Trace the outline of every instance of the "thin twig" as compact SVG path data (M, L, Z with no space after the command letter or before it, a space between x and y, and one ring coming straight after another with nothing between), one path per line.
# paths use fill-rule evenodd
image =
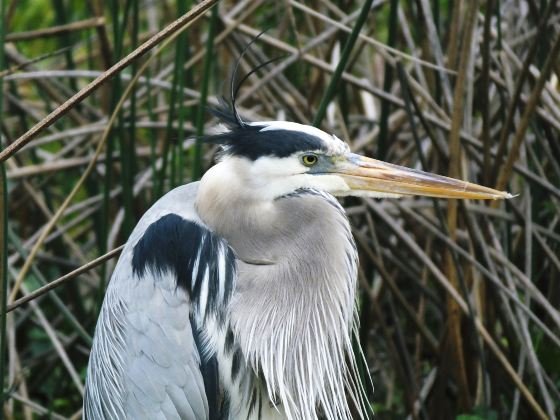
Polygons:
M7 34L5 38L6 42L14 42L28 40L32 40L38 38L43 38L60 35L74 31L79 31L85 29L93 28L105 25L105 17L95 17L63 25L42 29L24 32L14 33Z
M53 289L69 281L107 261L117 256L124 249L124 244L95 259L75 270L50 282L47 284L29 293L25 296L15 301L7 307L6 312L10 312L24 304L39 297Z
M159 32L114 65L93 81L86 86L65 102L58 107L41 121L25 133L14 142L0 152L0 162L3 162L15 153L42 131L54 123L77 104L83 100L116 74L163 41L181 29L186 25L196 20L207 10L220 0L204 0L192 8L189 12L182 16Z

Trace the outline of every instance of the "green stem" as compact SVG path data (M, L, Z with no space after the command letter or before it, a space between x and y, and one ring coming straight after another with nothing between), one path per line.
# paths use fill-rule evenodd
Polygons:
M70 324L74 330L85 342L89 346L91 346L93 342L92 338L85 330L63 301L58 295L55 290L51 290L48 294L49 297L58 308L63 316ZM7 229L7 234L9 241L15 249L21 256L24 260L28 257L28 253L23 246L21 240L9 226ZM35 264L32 264L31 270L40 287L45 285L49 282Z
M135 154L133 136L134 131L135 108L136 104L134 91L132 93L131 99L130 118L131 127L128 137L124 127L124 117L122 111L119 114L118 124L116 128L117 136L119 143L121 167L122 172L120 177L123 194L123 199L124 217L122 229L122 233L124 237L128 237L134 227L134 219L132 214L133 202L133 186L134 182L133 169ZM129 16L133 3L137 6L137 2L127 0L124 7L121 22L116 24L115 33L115 51L116 58L121 58L124 53L124 43L125 35L129 21ZM115 89L115 105L122 94L122 82L119 74L116 79L117 89ZM138 22L134 21L132 31L132 43L131 48L134 49L137 44L137 32ZM135 62L131 68L132 74L136 71L137 64ZM133 16L134 20L137 16Z
M169 160L169 151L172 134L172 126L174 119L177 101L180 72L179 67L177 64L180 53L180 49L183 45L178 40L175 47L175 62L173 79L169 104L169 110L167 118L166 133L163 146L162 157L162 162L158 177L158 181L155 187L155 197L158 198L163 194L168 162Z
M72 55L72 50L66 47L71 47L73 43L73 37L72 32L68 32L59 37L60 43L61 48L67 48L64 54L66 62L66 68L70 70L74 70L75 66L74 61ZM53 8L55 12L55 25L62 25L67 24L69 20L66 12L64 2L61 0L53 0ZM69 78L69 84L72 90L76 92L79 90L76 78Z
M200 178L202 170L202 164L201 141L200 137L203 135L204 129L204 116L206 108L208 91L213 55L213 48L215 32L217 22L218 14L217 15L218 8L214 7L212 11L207 41L201 90L200 102L197 110L196 119L196 137L193 158L192 180L197 180Z
M377 155L378 159L385 159L388 151L388 144L389 118L391 110L391 106L390 102L386 100L382 100L378 142L378 146ZM395 43L398 14L398 0L391 0L390 8L389 21L388 46L393 47ZM392 64L386 61L385 64L383 89L385 92L389 92L393 83L394 75Z
M184 101L185 73L184 64L187 53L190 56L186 34L183 34L178 38L177 45L182 47L178 51L176 66L178 66L178 94L177 98L178 102L178 121L177 140L175 146L175 151L176 157L175 161L176 165L176 169L175 173L172 177L172 188L184 182L184 155L182 146L184 135L184 123L187 111ZM178 14L179 16L183 14L187 11L189 6L185 0L179 0L177 5L178 7Z
M152 185L157 185L157 167L156 169L157 152L156 148L157 144L157 130L153 129L149 137L150 141L150 164L152 172ZM147 99L146 103L148 115L150 121L156 121L157 118L154 112L153 105L153 98L151 78L151 70L148 68L146 71L146 88L147 90L146 95ZM153 203L154 199L153 195L149 203Z
M5 162L1 162L0 165L0 382L0 420L4 418L4 389L6 346L6 316L7 294L8 283L7 268L7 235L8 201L7 180ZM6 1L0 1L0 71L4 70L5 66L4 44L5 26L5 7ZM0 76L0 119L3 115L2 113L3 95L3 78ZM4 147L2 138L0 134L0 148Z
M319 127L325 115L328 104L329 104L334 96L342 75L350 57L351 52L357 40L359 34L366 20L374 0L366 0L363 5L360 14L352 31L345 45L339 62L333 74L330 82L324 95L321 100L317 113L313 122L314 126Z
M6 176L5 163L0 163L0 219L0 272L0 297L1 301L0 316L0 375L2 387L0 395L0 419L3 419L4 393L4 378L6 350L6 318L7 290L8 286L7 269L7 216L8 218L7 209L8 200L7 187L7 180Z
M136 144L135 140L136 132L136 109L137 105L136 96L136 89L131 93L130 102L129 126L128 135L122 134L121 139L121 156L123 172L122 176L123 198L125 214L122 233L124 237L128 237L131 233L135 224L135 220L133 210L134 199L133 194L136 154ZM132 2L132 40L131 49L134 50L138 44L139 10L138 1ZM131 68L132 75L136 73L138 65L135 61ZM128 8L125 13L125 20L128 15ZM124 30L124 23L126 19L123 23L123 32Z
M117 143L121 151L120 156L122 172L121 181L123 193L124 221L123 225L125 234L133 229L132 214L132 187L129 181L131 177L131 161L132 157L127 149L122 112L119 112L118 123L111 132L107 142L106 153L106 170L104 182L103 205L101 216L101 246L100 253L106 253L111 209L110 193L113 181L113 154ZM131 5L131 1L127 0L123 11L122 22L119 18L120 9L118 0L112 0L110 4L113 27L114 59L118 60L122 57L124 49L123 44ZM113 81L110 110L113 111L122 94L122 82L120 72ZM99 308L105 291L106 266L104 264L101 275L102 279L98 296Z

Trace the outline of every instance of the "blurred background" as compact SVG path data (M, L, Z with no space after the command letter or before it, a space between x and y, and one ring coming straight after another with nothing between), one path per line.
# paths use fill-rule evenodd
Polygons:
M194 136L210 132L216 123L206 108L228 97L232 67L247 43L265 29L240 62L240 77L269 59L278 59L249 77L239 91L237 106L248 120L287 120L319 126L347 141L353 150L389 162L465 179L520 195L506 202L460 202L428 199L344 200L360 252L359 290L360 340L374 388L368 387L369 401L378 419L519 419L556 418L560 405L560 94L559 87L560 13L555 0L312 0L223 0L192 22L175 40L167 37L65 113L56 123L43 128L5 161L1 199L2 290L10 312L2 317L0 371L3 382L3 414L6 419L80 418L84 379L94 327L115 258L88 264L124 243L139 217L156 199L173 187L199 178L212 164L217 149L196 143ZM0 52L2 149L9 146L57 107L163 28L198 4L192 0L1 0ZM12 304L43 285L81 268L57 288L15 308ZM363 25L359 17L362 10L368 13Z

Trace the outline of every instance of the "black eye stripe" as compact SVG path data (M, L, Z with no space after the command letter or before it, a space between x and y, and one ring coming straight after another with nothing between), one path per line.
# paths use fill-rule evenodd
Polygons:
M226 152L231 155L242 156L255 160L262 156L283 157L288 157L296 153L308 150L320 150L328 153L328 144L318 137L302 132L281 129L260 131L266 126L248 126L244 129L234 129L228 132L203 138L203 141L208 143L221 144L227 146Z

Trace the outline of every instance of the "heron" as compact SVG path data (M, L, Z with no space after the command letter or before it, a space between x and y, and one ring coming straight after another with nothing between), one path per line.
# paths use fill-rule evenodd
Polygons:
M174 189L158 200L141 218L127 242L113 272L98 319L87 372L83 411L86 419L348 419L369 417L357 363L351 340L357 328L356 300L358 254L347 216L337 198L347 196L370 197L422 196L461 199L510 199L510 194L456 179L391 164L351 152L346 142L318 128L288 121L249 121L240 117L234 105L213 110L222 123L222 131L204 138L205 142L221 146L221 155L200 180Z

